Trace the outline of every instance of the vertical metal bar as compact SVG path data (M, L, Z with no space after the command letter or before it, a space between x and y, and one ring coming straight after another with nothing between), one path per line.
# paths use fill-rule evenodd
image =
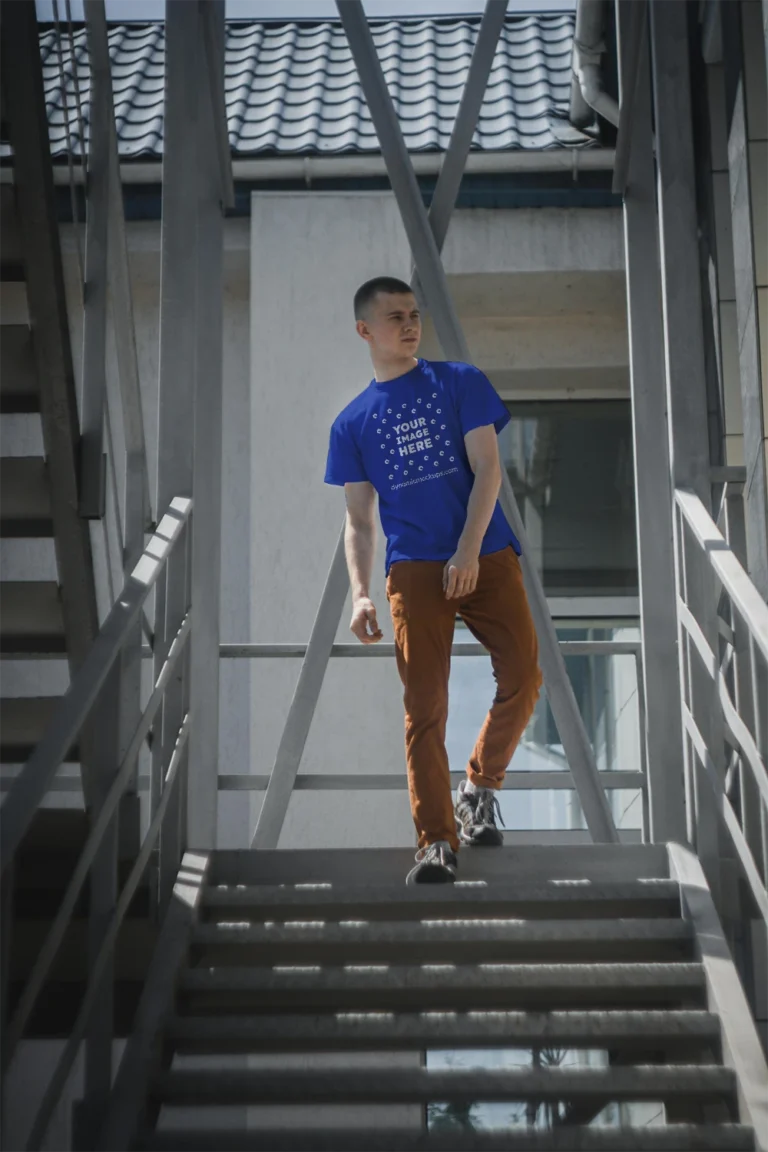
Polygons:
M337 0L339 15L349 41L412 252L435 329L445 354L453 359L468 361L469 351L449 293L436 241L428 222L420 192L360 0ZM549 700L591 835L595 841L618 842L618 833L597 770L594 757L565 668L541 582L529 561L525 531L506 470L502 470L501 506L523 549L521 563L529 604L539 640L540 660Z
M689 65L688 6L673 0L654 0L650 6L656 145L658 165L657 180L665 361L670 434L670 453L674 486L692 488L710 511L711 507L710 469L706 398L703 327L699 269Z
M197 257L195 271L197 321L194 330L194 446L193 485L195 516L192 544L191 597L195 613L190 658L190 703L193 728L190 741L188 767L188 839L192 850L211 850L216 847L218 799L220 590L221 553L223 294L223 223L220 198L220 172L217 160L214 109L204 86L198 90L197 166L195 176L197 235ZM224 0L206 0L208 18L212 25L211 45L217 49L219 65L218 83L223 84L224 22ZM199 62L203 65L203 16L196 6Z
M276 849L317 703L349 587L344 541L346 517L332 561L273 767L251 847L258 849Z
M622 41L619 51L620 71L620 111L612 185L612 192L624 195L629 174L630 155L634 145L635 124L634 120L637 101L648 84L648 77L643 75L641 68L643 55L647 53L647 0L636 0L633 4L625 6L630 10L621 21L622 25L621 35ZM621 0L615 0L617 34L621 15Z
M642 832L644 843L651 842L650 793L648 762L647 727L647 711L644 681L644 663L642 650L638 650L635 654L636 677L638 701L638 710L640 745L640 768L645 780L641 798L643 827Z
M107 252L110 185L109 149L111 89L108 56L106 64L94 43L93 8L86 2L85 10L91 69L91 88L86 230L83 338L83 373L81 410L80 513L85 518L100 519L105 515L104 420L106 397Z
M95 1134L105 1115L112 1084L112 1046L114 1031L114 949L98 994L98 1001L89 1023L85 1041L85 1070L83 1099L77 1110L78 1145L83 1149L94 1149ZM122 752L119 743L120 720L121 663L119 657L113 665L94 709L90 729L90 742L94 756L93 764L99 768L97 781L98 797L91 816L96 817L119 766ZM90 972L99 953L117 902L118 890L117 868L118 864L119 807L112 817L91 867L88 930L88 967Z
M681 769L682 726L680 650L678 646L673 532L673 505L665 388L662 321L658 263L657 221L651 116L650 73L647 28L644 21L640 30L644 41L637 64L637 83L623 208L637 527L646 717L641 739L647 748L650 815L649 838L654 841L686 840L684 778ZM628 39L634 27L632 6L616 0L616 17L620 46L622 101L630 97L624 86L624 58L635 47Z
M234 209L235 200L226 104L224 54L226 31L225 24L218 17L216 11L217 5L216 0L199 0L202 23L202 34L212 118L213 144L216 150L221 201L224 209Z
M196 349L197 265L197 140L199 124L199 16L197 4L166 1L166 37L161 255L160 357L159 362L157 515L161 515L175 496L192 496L193 487L194 393ZM166 658L174 620L181 620L185 604L179 601L184 584L171 576L170 565L165 578L157 587L155 605L154 681L158 678ZM153 733L150 820L157 809L165 769L172 712L178 714L167 693ZM158 898L160 911L168 897L170 871L166 825L162 832L158 864ZM197 621L193 621L189 645L195 644Z

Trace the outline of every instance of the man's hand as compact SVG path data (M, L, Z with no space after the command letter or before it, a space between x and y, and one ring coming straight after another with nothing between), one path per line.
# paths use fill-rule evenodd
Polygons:
M479 573L479 556L460 547L446 564L443 573L443 587L445 591L446 599L460 598L471 594L476 589Z
M361 597L353 602L353 612L350 629L362 644L373 644L383 639L383 634L378 625L375 606L369 598Z

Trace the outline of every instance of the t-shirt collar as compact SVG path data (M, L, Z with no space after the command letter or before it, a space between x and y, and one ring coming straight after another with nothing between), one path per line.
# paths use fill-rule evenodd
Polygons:
M422 358L417 358L417 362L412 369L402 375L383 382L379 382L374 378L371 382L370 386L376 389L383 389L393 385L397 385L406 381L415 373L422 369L424 362Z

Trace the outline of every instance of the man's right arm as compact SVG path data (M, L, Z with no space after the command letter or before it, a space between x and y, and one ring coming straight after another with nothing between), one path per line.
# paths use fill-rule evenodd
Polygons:
M376 542L375 507L375 491L372 484L366 482L345 483L345 493L347 508L345 532L345 551L352 593L353 608L350 629L363 644L377 643L383 635L378 625L375 608L369 596Z

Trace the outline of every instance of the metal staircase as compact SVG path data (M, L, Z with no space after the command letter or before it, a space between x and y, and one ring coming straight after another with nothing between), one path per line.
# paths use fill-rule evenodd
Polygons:
M0 187L2 324L0 378L0 409L6 429L0 467L0 530L4 554L0 619L0 653L4 659L68 661L73 670L79 666L98 629L95 586L87 522L79 518L77 508L77 415L69 341L56 341L50 307L64 310L63 289L56 218L47 221L53 243L48 249L40 236L31 252L29 234L36 221L19 219L18 200L25 193L10 184ZM33 695L3 695L0 704L0 754L3 764L23 764L46 730L57 695L39 690ZM49 666L47 676L38 664L34 683L54 682L57 673ZM23 215L34 216L37 205L25 201ZM41 274L50 281L41 300ZM50 364L57 344L61 365ZM11 135L16 136L16 117L10 115ZM77 759L77 748L68 750L68 759ZM67 596L61 594L66 576Z
M757 1146L751 1124L768 1118L758 1081L766 1063L752 1066L753 1087L740 1060L758 1058L759 1048L744 1000L734 970L717 972L710 909L691 906L690 889L705 882L695 857L682 848L649 846L507 849L461 853L461 881L453 888L407 889L401 880L411 858L407 850L220 852L184 860L176 896L190 912L161 937L98 1147L153 1150L297 1150L598 1149L753 1149ZM546 1103L548 1120L489 1129L434 1126L428 1105L481 1106L487 1102L527 1105L529 1120ZM479 1067L435 1068L431 1056L471 1049ZM742 1029L735 1058L718 1015L718 994L729 1001L728 1036ZM544 1067L531 1054L556 1049L571 1057L558 1066ZM632 1114L627 1105L655 1104L656 1124ZM623 1104L622 1126L606 1121L610 1104Z

